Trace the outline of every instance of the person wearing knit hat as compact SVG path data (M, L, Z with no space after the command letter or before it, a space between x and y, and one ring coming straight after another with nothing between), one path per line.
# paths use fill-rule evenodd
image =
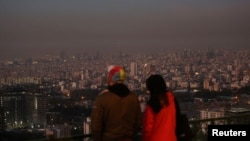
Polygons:
M120 66L116 66L113 65L109 66L108 67L108 79L109 83L119 83L124 82L125 78L126 78L126 74L124 68Z
M142 121L142 114L139 102L138 96L129 89L124 83L126 78L126 74L125 70L122 66L114 65L110 65L108 68L108 87L105 89L96 97L91 115L91 129L93 137L93 141L132 141L135 136L140 132Z

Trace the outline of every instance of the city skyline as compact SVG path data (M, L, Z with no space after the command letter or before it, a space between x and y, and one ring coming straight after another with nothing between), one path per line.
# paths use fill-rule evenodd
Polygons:
M28 0L18 1L6 1L0 0L0 16L2 20L0 24L0 54L1 58L14 57L29 57L48 54L55 55L62 51L73 53L90 53L101 52L104 54L112 54L120 52L137 53L162 52L174 51L186 48L203 50L207 48L216 49L249 49L250 43L250 20L248 16L250 13L250 2L245 0L199 1L194 0L188 1L151 1L147 0L143 1L119 1L115 0L101 1L67 1L63 0L45 1L32 1Z

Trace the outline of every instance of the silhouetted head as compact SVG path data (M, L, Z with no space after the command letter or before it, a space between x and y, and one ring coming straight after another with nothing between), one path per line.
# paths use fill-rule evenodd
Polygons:
M149 93L162 93L166 92L167 89L166 84L164 79L161 75L157 74L155 74L151 75L148 79L147 77L146 83L146 85L147 89L151 92Z
M148 78L147 78L146 82L146 86L147 88L150 92L150 97L147 103L151 106L154 112L157 113L162 109L163 105L168 105L168 97L166 95L167 89L166 84L164 79L161 75L155 74L153 75L152 75Z

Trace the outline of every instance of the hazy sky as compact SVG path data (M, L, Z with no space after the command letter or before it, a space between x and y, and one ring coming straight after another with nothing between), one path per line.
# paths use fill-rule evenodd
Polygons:
M116 52L119 50L130 53L147 52L156 52L187 48L193 49L220 48L230 49L235 48L250 48L250 0L0 0L0 57L4 57L35 56L41 54L59 54L60 51L67 51L70 53L95 52L97 51L105 53Z

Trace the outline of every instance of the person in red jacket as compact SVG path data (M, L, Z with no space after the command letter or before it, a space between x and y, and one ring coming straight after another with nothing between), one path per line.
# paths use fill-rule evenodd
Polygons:
M143 120L142 135L143 141L177 141L176 132L176 115L175 100L174 96L172 92L167 90L166 84L164 79L161 75L157 74L155 74L146 79L146 86L148 90L150 93L150 97L146 105L145 112L144 110Z

